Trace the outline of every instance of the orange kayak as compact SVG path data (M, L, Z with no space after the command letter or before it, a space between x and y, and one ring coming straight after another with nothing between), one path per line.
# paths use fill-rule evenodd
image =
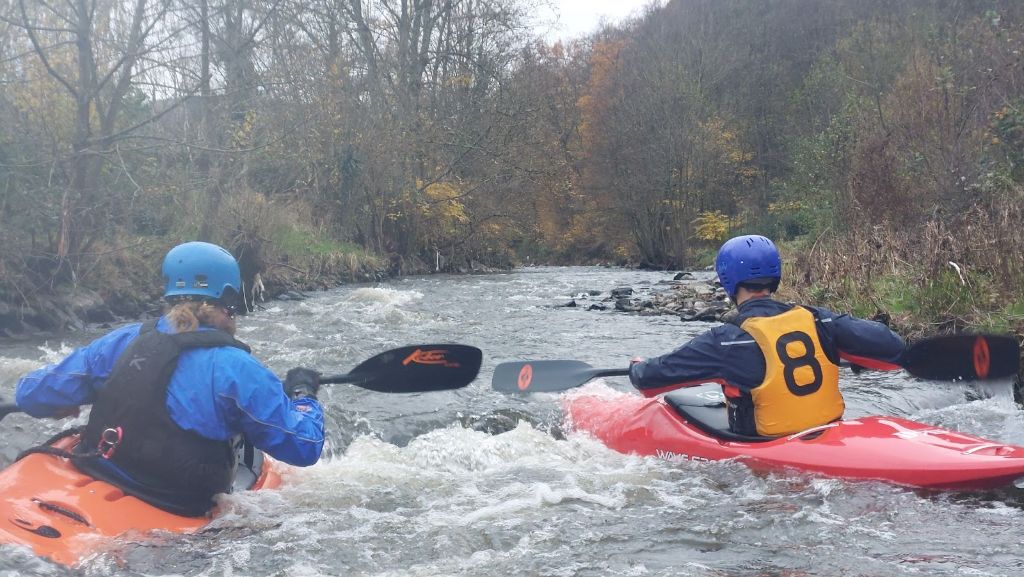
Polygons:
M0 545L23 545L31 548L35 554L63 565L73 565L102 546L103 542L126 533L143 533L154 531L189 534L209 523L215 511L206 517L187 517L171 514L124 493L113 485L93 478L79 471L66 459L46 454L29 454L0 472ZM267 458L251 490L275 488L281 485L279 464ZM70 451L77 442L77 437L68 437L55 443L54 447Z

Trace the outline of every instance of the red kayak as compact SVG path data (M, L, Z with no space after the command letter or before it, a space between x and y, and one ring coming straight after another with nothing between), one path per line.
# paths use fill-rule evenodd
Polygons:
M568 423L577 430L588 432L614 450L669 459L708 460L738 459L757 470L793 469L844 478L887 481L901 485L933 489L982 489L1006 486L1024 477L1024 448L988 440L897 417L874 416L838 421L785 437L768 439L735 435L729 431L724 400L718 385L705 385L673 392L661 398L650 399L611 391L597 394L585 390L564 396L564 408Z
M0 472L0 545L21 545L31 548L35 554L64 565L74 565L84 557L102 548L109 539L125 534L158 531L177 533L193 532L210 522L211 517L187 517L171 514L124 493L114 486L81 473L66 459L47 454L29 454ZM276 462L257 457L249 469L238 468L249 477L236 476L236 484L242 479L251 490L279 487L281 481ZM70 451L77 442L77 437L68 437L57 442L53 446Z

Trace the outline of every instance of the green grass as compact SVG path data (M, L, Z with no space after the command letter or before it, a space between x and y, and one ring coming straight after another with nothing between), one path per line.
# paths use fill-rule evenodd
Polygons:
M1024 333L1024 297L1017 297L1017 300L1007 302L1002 308L991 315L988 321L981 329L987 332L1003 333L1014 332L1020 334Z
M331 239L308 231L289 227L278 229L272 242L278 250L289 255L298 257L319 256L325 256L339 254L353 254L362 255L366 253L364 249L352 243Z
M959 330L1002 333L1018 331L1024 326L1024 298L1001 303L994 283L986 275L972 274L966 285L955 272L944 270L930 277L920 274L890 275L874 279L869 283L847 278L837 287L812 286L801 291L808 299L810 304L819 304L840 312L848 312L860 318L870 318L880 311L889 314L894 322L894 328L903 333L932 333L939 327L954 327Z

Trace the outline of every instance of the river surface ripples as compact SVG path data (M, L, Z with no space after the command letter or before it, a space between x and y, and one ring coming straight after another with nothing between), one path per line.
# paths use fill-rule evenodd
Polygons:
M782 577L819 576L1024 576L1024 500L1016 489L982 493L928 493L872 482L851 482L792 473L756 474L736 462L673 462L616 453L584 435L563 430L557 393L514 398L489 389L494 365L516 359L575 359L608 369L626 366L630 357L663 354L713 325L663 316L650 317L559 306L594 289L606 293L615 286L653 287L670 274L617 269L540 267L492 275L417 277L314 293L306 300L265 302L266 309L239 320L239 336L267 366L281 375L295 365L338 374L386 349L415 343L456 342L479 346L485 353L480 378L464 390L419 394L381 394L343 385L328 385L320 392L330 431L324 460L312 467L290 471L283 489L226 496L222 512L204 531L193 535L133 536L114 542L73 570L55 566L14 547L0 547L0 576L30 575L265 576L635 576ZM1009 382L976 386L918 381L903 374L842 371L848 417L881 414L901 416L1005 442L1024 444L1024 418L1012 399ZM0 397L10 401L17 376L63 355L104 330L61 339L0 345ZM19 451L82 419L58 422L14 414L1 422L0 465L8 465ZM632 391L625 377L593 381L587 387Z

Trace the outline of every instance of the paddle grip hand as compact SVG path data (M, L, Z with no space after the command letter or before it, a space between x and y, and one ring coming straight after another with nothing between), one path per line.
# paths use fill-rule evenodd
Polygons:
M306 397L316 399L320 386L320 373L310 369L300 367L296 367L288 371L284 383L284 390L288 397L292 399L296 399Z

